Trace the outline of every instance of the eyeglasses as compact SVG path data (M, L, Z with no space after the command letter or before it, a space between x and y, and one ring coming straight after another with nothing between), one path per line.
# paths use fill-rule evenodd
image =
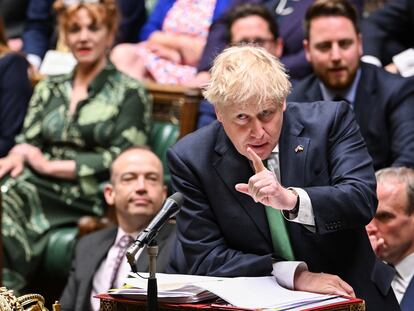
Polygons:
M63 4L66 6L76 5L81 4L96 4L101 2L101 0L63 0Z
M242 39L237 42L232 44L233 46L246 45L251 45L263 47L266 43L270 43L275 41L274 39L256 38L244 38L246 39Z

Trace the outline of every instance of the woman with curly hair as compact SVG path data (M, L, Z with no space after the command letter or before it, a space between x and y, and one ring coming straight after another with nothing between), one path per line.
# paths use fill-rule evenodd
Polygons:
M3 282L8 288L23 291L38 267L51 232L55 228L75 224L81 215L101 215L103 211L101 197L98 193L98 184L108 178L108 169L112 159L124 149L132 145L145 144L150 126L151 106L143 86L137 81L121 73L108 61L107 53L112 44L116 30L118 15L114 0L57 0L54 5L57 12L60 31L64 36L67 45L77 61L75 69L69 74L46 78L36 86L25 121L22 134L17 137L18 144L12 148L8 155L0 160L0 177L5 176L1 188L3 196L3 213L2 228L4 257Z

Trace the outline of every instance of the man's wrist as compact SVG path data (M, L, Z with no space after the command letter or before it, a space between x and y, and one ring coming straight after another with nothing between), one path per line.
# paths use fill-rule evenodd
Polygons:
M294 189L290 187L286 188L293 193L296 197L296 203L292 210L286 210L290 215L296 217L299 211L300 202L300 198L298 192Z

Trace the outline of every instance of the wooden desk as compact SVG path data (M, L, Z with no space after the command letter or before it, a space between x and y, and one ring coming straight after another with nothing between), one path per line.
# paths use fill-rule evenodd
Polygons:
M147 311L147 306L146 301L140 301L123 298L115 298L106 294L101 294L97 296L100 300L100 311ZM224 305L219 305L211 302L209 303L183 304L177 304L159 303L159 311L175 311L179 310L192 311L200 311L200 309L207 309L210 311L222 310L235 311L247 310ZM365 304L363 300L359 299L353 299L348 301L324 306L322 307L313 308L302 310L305 311L365 311Z

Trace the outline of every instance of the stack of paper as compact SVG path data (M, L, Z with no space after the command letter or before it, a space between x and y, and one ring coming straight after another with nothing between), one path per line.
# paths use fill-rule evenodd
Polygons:
M286 310L310 304L325 302L328 304L330 300L338 296L317 294L306 292L288 290L280 286L272 276L264 277L243 277L231 278L168 274L157 273L158 295L159 302L178 303L186 303L197 302L212 298L219 297L234 306L246 309L257 309L274 308L282 310ZM135 299L145 299L147 291L147 280L136 275L126 279L127 288L111 290L109 294ZM141 272L140 275L147 277L149 275ZM347 298L340 298L344 302ZM337 298L334 302L338 302Z

